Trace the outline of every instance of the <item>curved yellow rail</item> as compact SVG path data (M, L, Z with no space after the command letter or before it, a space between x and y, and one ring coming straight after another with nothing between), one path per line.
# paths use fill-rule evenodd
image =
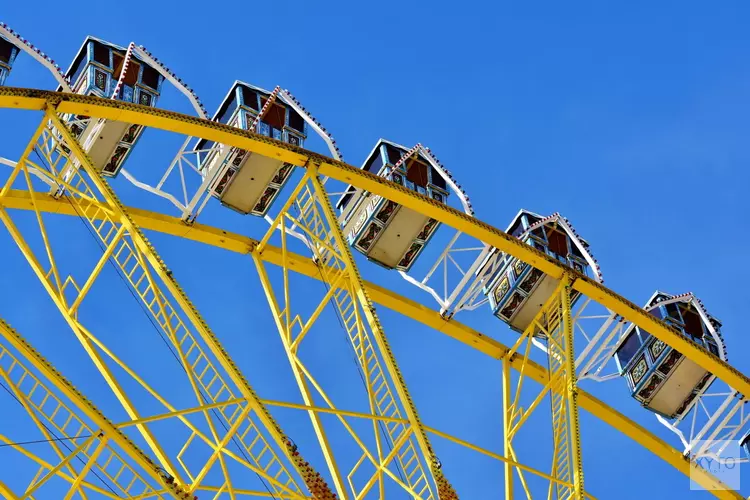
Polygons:
M720 481L704 469L691 462L672 446L640 425L585 391L579 389L578 400L581 407L647 449L682 473L713 492L719 498L744 498L737 493L726 490L722 491ZM509 351L509 347L453 319L447 320L434 310L371 282L365 282L367 291L375 302L425 325L499 361ZM217 228L196 223L189 226L177 218L137 208L128 208L129 213L137 224L143 228L224 249L239 254L251 254L256 252L257 240ZM47 196L36 199L37 207L46 212L72 216L78 216L73 207L66 201ZM317 267L309 258L288 252L289 268L303 275L317 280L321 279ZM2 201L2 206L9 209L32 210L29 194L25 191L11 190ZM543 386L548 380L549 374L545 368L528 359L525 364L525 373ZM270 264L281 265L282 253L280 248L268 245L257 256ZM511 361L513 368L521 369L521 361L517 358Z
M279 159L301 167L314 166L319 173L377 194L431 217L512 255L557 278L571 270L531 247L489 225L360 169L305 150L239 129L177 113L105 99L29 89L6 88L0 88L0 107L42 111L53 106L57 112L122 121L207 139ZM729 365L647 313L623 297L582 275L574 275L572 287L626 319L645 329L742 393L750 395L750 379ZM371 283L365 285L373 300L452 337L498 360L509 351L507 347L458 322L445 320L435 311ZM605 405L590 394L579 390L579 402L582 407L624 433L684 473L690 475L708 488L719 484L718 480L690 462L678 451L631 420ZM209 244L242 253L254 253L257 241L198 224L188 226L174 218L133 208L128 211L142 227ZM25 192L11 191L4 196L2 204L5 208L30 209L29 198ZM318 277L316 266L307 258L294 256L291 269L311 277ZM49 211L64 214L74 214L70 206L50 198L37 200L37 206ZM525 373L543 384L549 378L548 372L539 365L527 362ZM281 250L267 246L257 256L270 263L281 264ZM734 491L714 491L721 498L740 498Z
M146 126L195 137L199 137L278 159L300 167L315 165L320 175L331 177L389 199L437 220L515 257L558 279L566 272L570 273L571 269L519 240L490 225L366 171L321 155L244 130L182 114L114 100L31 89L0 87L0 107L41 111L53 105L57 112L88 116ZM613 291L578 273L573 282L573 288L660 339L743 394L750 394L750 378L646 312L640 307Z

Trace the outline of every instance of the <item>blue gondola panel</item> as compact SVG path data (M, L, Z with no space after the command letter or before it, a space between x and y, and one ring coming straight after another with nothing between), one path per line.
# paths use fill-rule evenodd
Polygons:
M339 219L348 243L372 261L388 269L409 270L427 245L439 226L436 220L393 202L350 185L337 202L336 208L340 210ZM421 146L399 165L399 160L409 152L406 147L380 138L361 168L367 171L390 180L420 194L425 195L440 203L446 203L449 193L446 180L427 157Z
M0 86L4 85L7 77L11 71L16 58L19 52L19 48L15 45L3 37L0 37Z
M503 253L495 265L495 271L485 278L486 284L483 288L483 293L487 296L494 315L505 322L515 331L524 332L559 285L559 281L517 258ZM588 243L578 236L568 221L557 213L547 218L526 210L521 210L513 220L506 232L582 274L594 277L597 281L601 281L601 274L599 268L590 252ZM498 251L489 253L484 265L479 268L478 275L488 274L484 268L496 257ZM577 291L571 298L571 305L575 304L580 295ZM542 330L537 330L535 336L544 337Z
M740 446L745 449L744 450L747 456L750 457L750 432L748 432L744 437L740 439Z
M646 408L667 418L680 418L689 411L691 404L713 383L714 375L684 356L679 352L641 328L631 324L618 343L614 355L621 376L626 380L632 396ZM715 355L725 360L726 354L720 332L721 323L707 313L700 302L691 294L676 296L657 291L648 302L645 308L649 313L673 327L690 340L702 346Z
M206 175L212 175L214 179L210 187L211 194L220 200L222 204L240 213L265 216L276 198L289 179L294 166L280 160L205 140L199 140L195 149L200 151L200 170ZM236 81L213 117L215 121L246 130L250 129L272 93L247 83ZM307 125L303 117L278 96L269 106L254 131L268 137L302 147L307 136Z
M78 53L66 73L71 83L73 92L83 95L89 95L106 98L112 98L125 65L126 49L117 45L89 36L85 40ZM104 175L113 177L117 175L143 132L143 126L109 120L99 130L98 137L91 140L90 146L86 149L95 167ZM155 69L132 55L116 99L128 102L154 107L160 95L164 77ZM82 144L88 143L90 134L94 132L96 121L80 115L68 117L69 128Z

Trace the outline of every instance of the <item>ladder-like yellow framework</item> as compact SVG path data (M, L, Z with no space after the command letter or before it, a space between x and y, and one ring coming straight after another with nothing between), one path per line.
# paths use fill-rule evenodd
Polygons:
M395 485L415 498L457 498L431 446L430 433L504 463L506 498L530 496L529 475L548 481L548 498L591 498L584 490L578 423L579 405L636 440L707 487L721 485L709 473L684 460L676 450L576 386L570 296L575 290L645 329L741 391L750 393L749 379L626 300L490 226L356 168L248 132L163 111L94 98L24 90L0 88L0 107L44 110L44 117L0 193L0 218L73 333L128 416L126 422L112 423L5 323L0 323L0 332L10 348L0 345L0 376L52 448L56 464L0 433L0 439L37 465L37 474L23 493L13 489L0 476L0 493L10 498L30 498L53 481L63 481L68 498L90 492L117 498L189 498L198 491L219 498L265 497L286 498L384 498L387 485ZM435 218L534 266L561 282L555 293L512 349L407 299L362 280L338 224L321 178L327 176L356 186ZM124 207L59 118L69 113L166 129L212 140L282 160L305 169L303 178L283 204L268 233L259 242L234 236ZM251 254L304 404L260 399L215 334L211 331L142 232L141 225ZM377 315L373 301L408 315L501 361L503 377L504 449L501 455L427 426L419 417ZM108 262L113 265L171 346L195 400L192 407L177 406L108 345L108 339L94 334L80 312L87 298L96 292ZM337 404L318 381L299 351L304 340L319 334L316 324L329 304L339 317L363 379L370 411L352 411ZM57 265L55 251L59 244L48 234L46 216L50 211L80 216L100 244L101 251L85 276ZM549 474L521 464L512 443L528 417L549 396L552 436ZM323 457L324 475L317 473L270 414L269 406L300 409L308 414ZM294 271L326 283L312 314L297 307L289 277ZM343 464L322 415L333 415L355 444L359 458ZM531 339L536 335L546 339L549 371L530 360ZM287 232L291 227L305 235L312 259L293 252ZM141 410L140 399L124 387L135 387L158 403L163 411ZM65 189L61 199L39 190L33 174ZM37 228L16 222L19 208L33 211ZM356 431L351 419L366 419L372 424L370 437ZM269 490L250 489L244 480L256 473ZM180 447L169 442L158 424L170 423L170 434L180 437ZM120 491L116 496L91 478L94 472ZM531 403L521 407L521 391L536 393ZM734 491L712 490L717 497L738 498ZM58 445L55 435L71 438L68 450ZM200 467L193 466L197 446L204 451ZM280 267L282 279L274 281L269 264ZM40 238L41 251L28 242ZM524 492L514 490L517 476ZM511 369L519 372L514 386ZM243 467L245 474L229 473Z
M503 400L505 447L505 455L517 461L517 455L512 443L521 428L548 394L550 403L552 434L552 455L551 474L558 482L550 482L548 497L560 500L584 498L582 458L581 454L578 415L577 389L573 343L570 276L566 273L555 291L516 343L503 357ZM526 377L526 368L532 348L531 339L536 336L546 339L546 344L549 369L548 381L526 408L522 407L520 398ZM505 470L506 498L514 498L514 470L516 470L527 497L532 496L522 470L506 463ZM521 357L520 375L514 387L511 381L510 369L511 361Z
M31 496L49 482L60 479L70 484L66 498L82 489L113 497L165 498L169 486L166 482L166 476L159 472L151 460L92 404L84 397L13 329L0 318L0 377L49 443L60 461L53 465L0 433L0 439L40 467L23 496ZM86 471L95 470L117 488L114 493L102 488ZM56 439L63 436L75 437L67 442L76 448L72 450ZM0 492L9 498L14 495L9 491L3 491L0 485Z
M339 419L361 448L361 456L348 472L346 478L350 489L357 498L365 496L377 482L381 497L385 493L384 475L389 477L415 498L434 499L458 498L439 468L437 460L397 364L334 213L329 199L314 168L308 169L258 246L255 261L283 343L305 402L311 405L313 400L309 386L313 386L332 410L336 407L299 357L300 344L313 328L322 311L329 303L333 305L352 348L367 391L377 450L369 450L344 418ZM309 242L323 282L328 285L327 292L319 299L312 315L305 319L295 312L291 298L293 292L288 285L288 261L284 257L288 246L287 233L293 227L302 232ZM277 231L281 236L283 279L283 291L275 293L262 260L264 247ZM343 480L318 416L311 412L311 417L335 481L340 485ZM357 485L353 476L363 470L367 480ZM395 461L403 476L398 478L389 465ZM377 417L381 419L385 443L382 442ZM309 291L304 298L312 300Z
M49 295L127 413L174 486L191 495L218 461L226 481L218 487L233 492L227 468L227 455L262 477L275 495L290 498L307 497L307 489L319 498L333 498L333 493L318 479L318 475L299 454L260 400L233 360L184 293L154 249L120 203L109 186L94 168L87 156L54 111L48 108L43 119L0 194L6 193L19 175L24 177L33 203L36 191L30 172L32 168L56 184L64 186L67 199L98 238L102 248L102 254L87 276L75 276L58 267L54 257L55 249L40 211L36 210L39 234L44 244L44 258L34 252L10 214L0 208L0 217ZM97 338L78 317L79 308L101 275L107 261L114 264L170 343L195 395L197 405L191 411L203 413L210 436L196 426L106 347L106 339ZM189 429L190 433L176 456L169 456L114 373L112 362L123 369L150 394L162 403L166 411L157 420L176 418ZM183 459L197 438L213 451L200 470L190 470ZM237 444L241 457L231 451L229 444ZM40 156L41 164L31 160L32 151Z

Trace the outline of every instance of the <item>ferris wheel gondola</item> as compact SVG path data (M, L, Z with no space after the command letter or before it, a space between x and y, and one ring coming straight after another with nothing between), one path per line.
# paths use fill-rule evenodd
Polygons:
M370 260L388 269L395 269L407 273L427 245L439 226L436 220L363 190L348 186L335 205L340 211L339 219L349 243ZM458 189L451 177L436 160L429 149L419 144L410 149L385 139L380 139L368 156L361 168L426 196L442 204L446 203L452 190L458 193L467 204L464 193Z
M225 206L239 213L259 216L271 222L268 213L274 201L286 184L293 170L293 166L280 160L200 138L188 137L156 186L150 186L137 181L131 175L127 176L136 186L167 199L178 208L184 221L191 223L197 218L211 198L216 198ZM337 160L342 160L342 155L333 137L289 91L277 86L272 92L242 81L235 81L211 120L240 129L249 131L296 146L303 146L311 131L316 133L325 143L332 157ZM166 181L176 171L180 172L181 190L176 194L166 190ZM193 191L188 182L189 172L198 172L200 185Z
M206 175L211 171L214 181L210 188L212 196L219 199L223 205L243 214L265 216L277 196L288 180L293 169L292 165L277 159L218 144L203 139L197 142L195 150L206 151L200 155L199 169ZM241 129L256 131L262 135L297 146L303 146L308 133L304 118L280 97L281 89L277 87L271 92L237 80L231 88L212 119Z
M196 95L187 85L142 46L137 46L132 41L127 48L88 35L65 73L65 80L72 82L69 90L77 94L94 96L154 107L162 93L164 81L168 81L187 97L200 118L206 118L205 109ZM122 168L145 129L142 125L103 119L92 119L88 116L71 114L63 117L72 133L92 160L92 165L105 177L115 177L122 172L130 182L140 187L140 183ZM68 181L79 167L77 163L70 163L62 176ZM64 186L53 186L54 196L60 196L64 190ZM64 90L61 85L57 90Z
M483 291L488 299L494 315L505 322L515 331L522 332L528 327L559 284L558 280L510 255L499 255L493 248L476 274L483 286ZM592 275L597 281L602 282L601 270L589 249L589 244L576 233L569 221L558 213L545 217L526 210L520 210L505 232L514 237L561 262L581 274ZM574 292L570 303L575 304L580 294Z
M0 85L4 85L5 81L9 74L12 68L19 51L18 47L13 44L2 36L0 36Z
M626 380L632 396L646 408L668 419L680 419L689 411L695 401L708 389L715 378L713 374L685 357L679 352L635 325L631 325L624 333L615 347L614 356L621 376ZM644 307L648 312L676 329L684 336L705 348L726 362L726 350L720 331L721 323L707 312L700 301L691 293L676 296L656 291Z
M115 99L154 107L160 96L164 79L158 70L133 54L133 45L125 48L88 35L66 73L66 77L71 81L73 93ZM71 131L82 144L92 160L92 164L105 176L113 177L117 175L142 134L144 127L124 122L109 120L93 120L88 117L71 115L66 118Z

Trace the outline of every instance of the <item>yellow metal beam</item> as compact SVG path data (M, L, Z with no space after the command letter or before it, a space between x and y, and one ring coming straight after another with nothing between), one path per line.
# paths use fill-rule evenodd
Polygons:
M58 111L124 121L185 134L203 137L283 160L301 167L314 158L320 162L319 170L322 175L327 175L380 195L433 217L527 262L553 276L560 276L566 269L558 263L500 231L457 211L453 210L358 169L289 145L280 143L252 133L174 113L131 104L89 97L25 89L6 88L0 88L0 107L33 110L42 110L50 103L59 104ZM750 393L750 379L657 320L648 315L639 307L613 292L581 276L576 276L573 287L647 330L743 393ZM487 345L474 335L459 331L457 338L481 349L496 350L496 346ZM183 225L186 233L193 231ZM384 291L386 300L390 292ZM373 300L380 302L373 293Z
M92 435L74 450L70 451L68 455L61 460L54 468L50 470L42 477L34 481L24 493L24 498L33 498L31 495L42 486L50 479L56 475L58 471L65 467L87 447L96 439L97 435ZM72 475L77 475L77 472L74 468L70 467ZM80 487L78 492L80 493Z
M322 219L328 221L330 234L339 250L339 257L345 266L341 272L348 274L351 290L352 298L357 297L377 347L404 411L410 423L415 436L427 464L432 470L432 474L438 490L437 497L455 498L455 493L452 487L440 470L434 464L436 458L410 395L395 358L392 353L386 336L383 330L371 299L367 293L363 280L356 266L353 256L334 212L328 196L317 175L313 175L311 180L324 214ZM365 361L369 357L364 343L361 357L366 379L369 375L369 362ZM359 335L365 334L366 330L362 328ZM394 446L394 452L398 449Z
M45 108L45 116L54 127L88 176L90 183L94 186L115 216L112 221L124 226L133 244L144 261L142 268L152 291L163 315L162 319L167 326L166 334L176 340L177 329L181 327L180 333L188 335L190 328L184 323L176 311L182 312L213 356L254 411L255 415L292 466L310 489L309 474L311 467L291 452L286 436L268 411L259 401L257 394L183 290L167 270L165 264L130 216L109 185L93 166L89 157L57 115L66 112L58 107L51 105ZM289 483L298 488L297 483L279 456L277 465L289 479ZM179 309L171 304L167 295L162 292L150 273L158 276ZM172 326L173 317L180 323L177 327ZM139 293L145 301L146 292ZM269 449L268 454L275 455L275 451ZM138 415L130 414L131 418L138 419ZM273 462L268 462L267 467L275 466ZM157 315L157 322L162 323Z
M581 463L580 439L578 429L578 405L576 401L577 384L575 374L572 329L570 310L570 277L565 273L561 281L513 346L502 359L503 371L503 403L505 431L505 456L514 458L513 438L543 400L549 396L552 430L552 474L559 482L549 484L549 498L580 500L584 498L582 467L575 467ZM549 370L548 379L539 391L537 386L528 392L537 394L533 401L521 404L521 397L532 345L532 340L541 331L545 336ZM510 359L519 372L515 391L511 391L509 380ZM513 486L511 472L505 471L511 477L506 480L506 497L513 497L508 488ZM517 469L524 491L529 492L521 469Z
M153 461L134 443L111 422L61 374L19 334L0 317L0 335L17 351L45 378L52 384L84 415L111 441L116 444L144 471L162 486L170 491L164 477L159 472ZM173 491L173 495L178 499L179 492Z
M501 358L502 368L502 395L504 439L504 446L503 455L507 458L511 457L510 443L511 445L510 432L512 421L510 411L511 386L510 363L506 358ZM505 495L505 500L513 500L514 468L510 462L504 462L504 469Z
M310 406L311 400L310 391L302 374L303 368L295 348L326 306L331 303L336 310L353 349L360 368L372 411L376 414L401 418L402 411L406 412L408 423L394 426L385 426L383 431L392 445L392 452L383 457L378 426L373 425L378 457L374 473L361 489L352 492L360 498L381 479L393 458L403 471L411 464L415 469L405 477L410 495L429 499L438 498L430 484L430 466L433 461L431 449L405 388L370 301L364 292L364 287L327 195L314 170L310 168L292 192L253 254L261 281L304 400ZM296 311L288 281L289 270L283 265L283 286L275 293L260 257L269 239L278 230L281 235L281 249L284 256L287 251L287 235L285 229L289 222L310 239L310 245L319 261L321 249L325 249L329 266L320 269L322 278L329 289L321 299L316 297L317 306L311 315L304 314L305 320ZM337 483L343 485L323 428L314 412L310 412L322 450ZM346 477L351 478L362 462L358 461ZM402 434L410 425L415 435ZM439 488L450 489L446 483ZM292 206L297 216L291 215ZM362 457L370 457L368 451Z
M1 87L0 92L0 107L31 110L44 110L48 102L56 106L59 112L84 115L146 126L206 139L237 147L300 166L316 163L320 175L330 177L382 196L430 217L493 246L536 267L548 275L559 278L570 269L519 240L485 223L387 180L360 169L315 153L244 130L182 114L124 102L88 96L8 87ZM616 293L581 275L575 275L573 284L574 288L648 331L743 394L750 394L750 379L664 323L647 314L639 307Z
M306 379L298 364L296 351L291 344L292 339L289 330L288 324L283 321L281 312L269 278L262 262L258 256L253 256L262 286L266 295L278 329L280 333L281 339L305 405L313 406L313 397ZM346 498L346 491L342 477L318 412L310 410L308 414L325 460L332 477L335 489L341 498ZM286 239L286 233L282 232L282 238ZM285 310L289 310L288 304Z
M99 443L80 472L79 472L64 498L64 500L70 500L73 496L80 485L91 469L95 464L100 454L105 450L108 439L106 438L101 439Z
M491 357L500 360L509 352L509 347L455 320L446 320L432 309L371 282L365 281L365 289L374 302L402 314ZM698 483L712 490L721 484L718 479L685 458L680 451L624 415L613 409L586 391L578 390L578 400L580 407L632 439L687 476L695 478ZM128 208L129 213L137 225L143 228L221 248L240 254L251 254L259 241L239 234L200 224L187 225L177 218L136 208ZM298 273L314 279L320 279L318 269L311 259L290 252L286 254L286 267ZM37 207L48 212L63 215L76 215L75 209L67 202L47 196L37 195ZM2 201L2 207L10 209L31 210L31 204L27 191L11 190ZM546 384L550 376L544 367L529 360L525 365L526 375L541 384ZM283 265L282 249L269 245L264 248L261 260L276 265ZM729 491L712 491L720 498L743 498L736 493ZM521 362L516 358L510 362L513 369L520 370Z
M1 481L0 482L0 495L2 495L5 499L10 500L19 500L19 497L13 493L7 485Z
M0 444L5 447L12 449L25 457L40 466L40 471L51 470L55 467L46 460L13 441L4 435L0 434ZM78 484L79 492L83 493L80 488L84 488L98 494L103 497L116 499L121 497L109 490L82 479ZM59 469L56 474L58 478L72 484L78 480L80 472L70 475ZM82 495L84 499L88 497Z
M571 305L570 298L572 290L569 274L565 273L562 280L561 303L561 308L563 319L561 327L563 335L558 336L564 345L564 351L566 383L565 389L568 406L568 431L570 436L571 455L573 460L572 467L572 473L574 480L574 498L583 498L584 488L582 460L580 442L578 405L577 396L578 391L575 367L575 353L574 349L573 320L571 316Z

